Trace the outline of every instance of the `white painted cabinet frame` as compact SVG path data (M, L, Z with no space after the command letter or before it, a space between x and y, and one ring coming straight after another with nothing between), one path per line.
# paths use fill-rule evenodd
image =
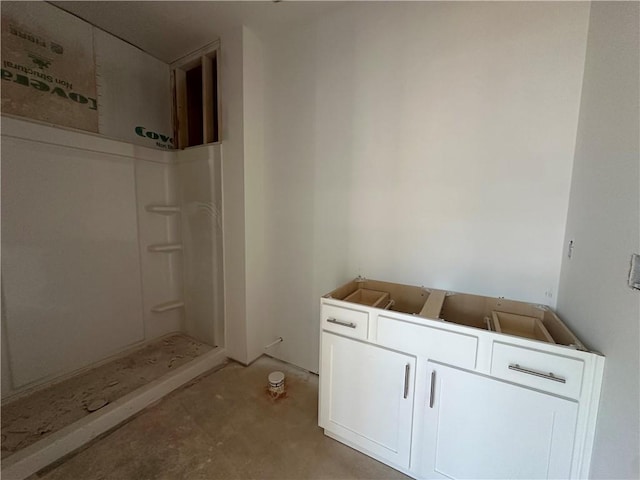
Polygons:
M363 452L415 478L521 478L587 478L589 471L605 358L587 349L548 307L501 299L427 289L358 278L321 298L321 325L319 423L327 435ZM541 337L500 333L483 326L483 322L496 310L512 315L534 317L551 335ZM389 296L375 306L344 300L350 298L367 298L364 294L353 295L359 288ZM403 403L402 372L402 365L408 365L407 386L408 402ZM397 428L384 428L383 418L392 419ZM405 419L404 406L412 411L410 420ZM355 404L358 415L345 415ZM406 452L407 438L411 445Z

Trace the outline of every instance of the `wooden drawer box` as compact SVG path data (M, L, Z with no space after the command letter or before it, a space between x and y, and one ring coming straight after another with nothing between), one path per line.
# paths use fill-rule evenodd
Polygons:
M383 308L389 301L390 296L388 292L384 292L366 289L359 289L343 299L347 302L356 303L373 307Z
M503 312L492 311L492 318L494 327L497 332L538 340L550 343L555 343L555 342L545 327L540 319L533 317Z

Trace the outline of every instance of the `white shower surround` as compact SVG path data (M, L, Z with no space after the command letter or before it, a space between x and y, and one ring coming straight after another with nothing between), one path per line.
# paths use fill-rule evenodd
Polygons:
M222 269L219 215L164 215L146 211L146 206L152 204L181 204L183 194L189 201L208 205L214 210L221 211L219 144L191 151L189 163L181 163L181 153L144 148L94 135L6 117L2 118L3 166L3 332L2 391L3 399L68 375L171 332L182 331L212 345L223 345ZM183 238L187 244L182 253L156 253L147 251L148 244L182 242L182 227L191 232ZM159 313L150 311L156 304L184 298L185 307ZM182 183L200 179L194 190ZM184 265L184 254L190 254L188 263ZM184 279L183 270L191 276Z

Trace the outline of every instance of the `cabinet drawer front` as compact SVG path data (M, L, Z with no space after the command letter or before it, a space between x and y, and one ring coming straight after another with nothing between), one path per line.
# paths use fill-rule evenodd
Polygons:
M581 359L572 358L532 349L498 342L494 342L491 364L491 374L496 377L516 383L563 396L574 398L579 398L583 380L584 363Z
M478 343L477 337L473 336L426 326L418 325L390 318L380 315L378 319L377 334L377 343L384 346L397 350L424 357L444 363L469 369L476 369L476 362Z
M347 308L328 305L322 305L322 330L329 331L355 338L365 340L367 339L369 318L368 312Z

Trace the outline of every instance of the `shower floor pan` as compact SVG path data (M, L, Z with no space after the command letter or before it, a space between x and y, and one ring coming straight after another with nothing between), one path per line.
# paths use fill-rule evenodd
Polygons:
M115 426L170 392L225 361L224 352L219 348L215 348L182 334L174 334L162 338L139 349L55 384L33 392L2 405L1 431L2 475L8 478L25 478Z

